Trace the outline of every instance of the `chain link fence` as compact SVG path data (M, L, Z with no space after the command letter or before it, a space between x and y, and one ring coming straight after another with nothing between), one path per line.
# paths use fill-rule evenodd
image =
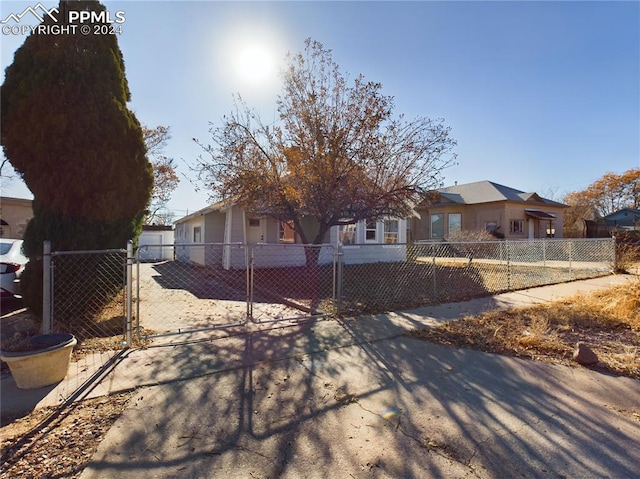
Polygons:
M127 332L127 319L130 315L131 299L127 266L131 264L131 256L126 249L91 251L72 251L50 252L50 246L46 242L43 266L43 332L61 332L74 334L78 342L73 351L73 357L64 386L57 391L63 401L82 390L96 378L105 373L108 365L113 364L125 345L133 342Z
M336 249L330 245L272 244L259 244L251 247L249 293L250 317L256 322L269 322L296 319L303 317L332 314L336 309Z
M283 244L208 244L152 245L163 254L150 254L143 244L134 255L124 250L92 252L56 252L51 255L51 308L54 330L72 332L88 349L97 339L115 349L132 342L128 320L139 337L245 325L249 320L259 323L301 319L319 315L374 313L468 299L485 295L608 274L615 269L615 245L612 239L465 242L430 242L410 244L373 245L369 244L347 246Z
M44 331L69 332L79 338L69 375L71 380L62 396L70 395L100 375L123 354L123 347L145 341L149 336L216 328L247 327L249 321L258 324L288 320L300 320L319 315L353 315L388 311L462 300L508 291L610 274L615 269L616 257L615 243L612 239L469 242L430 242L411 244L333 246L329 245L265 244L252 245L230 244L155 245L156 252L145 251L144 245L134 254L133 249L74 252L44 252Z
M341 291L341 308L344 314L358 314L410 308L431 304L459 301L481 296L609 274L615 269L615 245L612 239L593 240L552 240L499 241L477 242L427 242L408 245L394 245L396 258L392 259L387 245L357 245L344 247L344 279Z
M98 338L106 339L111 337L112 349L120 349L125 338L127 298L126 289L126 272L127 250L104 250L102 251L55 252L51 253L51 318L52 330L58 332L67 332L75 335L81 345L88 346L91 340Z

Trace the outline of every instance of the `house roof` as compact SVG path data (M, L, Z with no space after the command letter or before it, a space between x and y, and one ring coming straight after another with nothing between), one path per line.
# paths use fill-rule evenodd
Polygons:
M225 200L223 200L208 206L188 215L178 219L179 220L174 221L174 224L179 224L187 221L196 217L202 216L212 212L221 211L227 208L232 202Z
M170 225L143 225L142 230L145 231L172 231L173 227Z
M466 205L506 201L522 203L541 204L548 206L567 207L567 205L548 199L542 197L534 192L528 193L489 181L479 181L479 182L457 185L439 189L437 191L441 197L449 201L457 204Z

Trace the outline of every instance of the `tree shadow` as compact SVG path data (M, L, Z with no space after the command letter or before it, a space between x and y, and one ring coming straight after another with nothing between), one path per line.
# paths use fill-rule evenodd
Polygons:
M125 368L129 374L142 373L136 368L143 367L147 385L162 384L141 390L92 461L83 478L138 474L191 477L199 475L281 477L446 477L467 475L471 477L547 477L554 474L570 477L633 477L640 455L635 445L640 428L632 419L624 420L614 406L608 407L605 390L621 396L628 388L640 392L639 384L591 373L586 380L569 369L470 351L442 347L402 336L408 325L420 322L411 314L373 316L366 321L320 321L240 334L230 337L146 350L138 362ZM619 408L634 401L630 398L617 404Z

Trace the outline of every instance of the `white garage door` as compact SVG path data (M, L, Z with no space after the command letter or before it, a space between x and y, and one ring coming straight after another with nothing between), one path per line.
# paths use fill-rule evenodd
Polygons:
M157 234L144 232L140 237L139 259L145 261L162 260L162 247L157 245L162 245L162 234Z

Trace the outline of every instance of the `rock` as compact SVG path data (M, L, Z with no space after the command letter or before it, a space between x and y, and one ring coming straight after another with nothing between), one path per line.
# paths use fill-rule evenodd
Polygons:
M578 342L574 351L573 355L573 359L580 364L585 366L597 364L598 360L596 353L583 342Z

